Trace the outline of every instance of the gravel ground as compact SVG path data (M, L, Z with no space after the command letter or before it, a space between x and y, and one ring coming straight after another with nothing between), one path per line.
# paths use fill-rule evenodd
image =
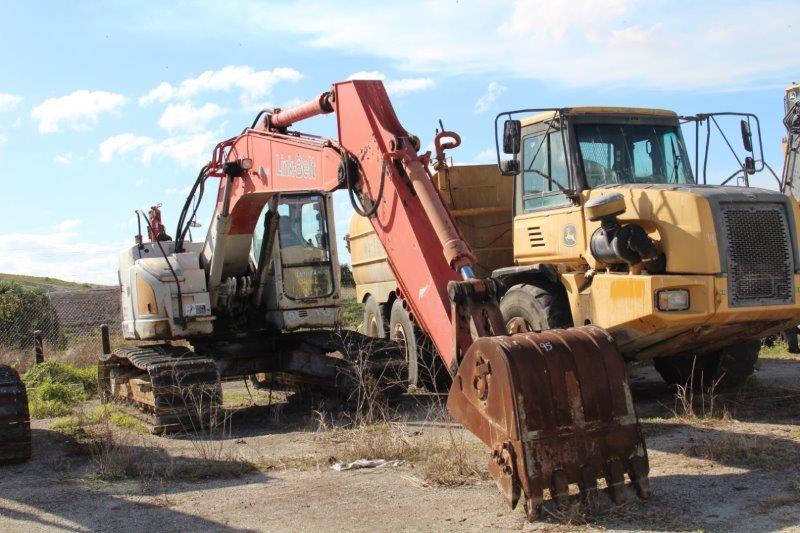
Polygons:
M444 487L424 481L422 466L410 460L400 467L377 470L336 472L328 467L328 458L344 453L337 431L319 429L318 417L307 407L255 405L240 412L232 419L232 433L223 443L151 436L134 432L123 439L127 449L165 450L172 457L214 456L204 469L214 470L228 462L247 461L259 467L244 474L214 474L201 481L143 479L102 480L95 474L101 457L77 453L73 444L48 420L34 421L34 459L23 465L0 467L0 531L172 530L199 531L254 530L281 531L349 531L550 530L592 529L677 531L682 530L739 531L800 530L800 378L800 358L781 356L762 360L757 377L745 393L718 399L729 411L724 417L698 419L676 416L674 397L649 368L635 368L632 383L650 454L653 497L647 502L638 501L630 490L628 503L619 507L605 505L591 517L577 512L531 524L525 522L521 509L507 510L492 482L479 475L460 486ZM474 438L447 424L429 422L418 402L394 428L418 442L444 442L456 436L468 452L482 454ZM230 386L225 391L234 402L250 402L242 386Z

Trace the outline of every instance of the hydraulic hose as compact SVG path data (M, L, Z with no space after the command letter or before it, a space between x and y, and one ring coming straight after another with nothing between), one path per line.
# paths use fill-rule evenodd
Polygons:
M176 253L183 252L183 244L191 222L194 218L196 214L203 196L204 190L204 180L208 167L207 165L202 167L188 196L182 209L178 222L176 234L175 249ZM186 216L190 208L191 202L199 186L200 191L192 213L187 221Z
M381 170L381 177L377 194L370 207L366 209L356 201L357 190L356 185L357 179L353 177L351 166L356 166L357 162L354 158L350 157L346 154L342 154L342 167L344 170L349 198L352 206L355 212L362 217L369 218L375 215L379 204L382 198L386 176L387 166L387 161L383 159Z

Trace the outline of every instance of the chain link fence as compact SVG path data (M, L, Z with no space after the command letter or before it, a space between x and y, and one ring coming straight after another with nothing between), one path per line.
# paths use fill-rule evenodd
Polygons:
M35 335L37 331L44 358L68 362L81 366L96 364L101 345L99 329L102 324L108 324L113 341L121 342L120 313L120 290L116 287L111 288L74 290L52 290L15 284L2 284L0 288L0 364L8 364L23 372L35 362L36 343Z
M120 292L119 287L49 290L44 288L5 283L0 285L0 364L10 365L23 372L35 363L36 342L33 334L39 331L44 359L66 361L80 366L95 365L101 350L100 325L108 324L112 347L126 344L121 337ZM354 327L361 319L360 305L354 303L355 287L342 287L342 302L345 307L345 318L351 314L349 327Z

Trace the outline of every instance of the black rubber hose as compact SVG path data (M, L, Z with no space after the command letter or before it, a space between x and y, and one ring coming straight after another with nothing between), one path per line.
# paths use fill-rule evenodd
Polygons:
M183 314L182 293L178 276L172 266L160 241L156 238L156 243L161 252L176 283L178 303L179 324L185 328L186 324L186 321ZM151 233L154 233L152 226L148 218L139 210L137 210L137 215L142 215Z
M202 193L203 187L201 187L201 193L190 218L186 222L186 216L190 208L191 202L199 186L202 186L208 166L207 165L202 167L189 194L186 199L179 218L176 232L175 251L178 253L183 251L183 242L190 223L196 213L202 198Z
M363 205L356 201L356 182L351 171L351 161L353 166L357 165L356 160L343 154L342 161L342 165L345 174L349 198L354 211L359 215L368 218L374 216L377 210L379 204L382 198L386 176L387 164L385 159L383 159L381 170L381 177L377 195L369 209L364 209Z

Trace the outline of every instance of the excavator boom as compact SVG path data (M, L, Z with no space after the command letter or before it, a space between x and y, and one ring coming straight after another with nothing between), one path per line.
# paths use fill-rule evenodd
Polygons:
M543 332L525 331L524 325L514 325L515 334L510 335L496 303L501 287L496 281L475 279L472 272L474 257L433 185L428 170L430 154L419 156L420 141L401 126L381 81L350 81L334 84L331 90L300 106L266 115L262 123L217 146L205 174L221 178L215 217L204 250L213 309L226 265L245 263L246 246L263 206L275 192L348 190L357 212L369 217L398 283L397 293L416 324L427 333L454 379L447 402L450 413L491 448L490 471L512 508L524 493L529 517L539 516L545 488L549 488L559 504L565 503L570 483L577 483L588 499L595 496L598 476L606 478L614 502L625 498L624 474L628 473L641 497L649 496L647 457L627 383L624 363L611 337L596 326ZM289 127L309 117L335 112L338 141L289 131Z

